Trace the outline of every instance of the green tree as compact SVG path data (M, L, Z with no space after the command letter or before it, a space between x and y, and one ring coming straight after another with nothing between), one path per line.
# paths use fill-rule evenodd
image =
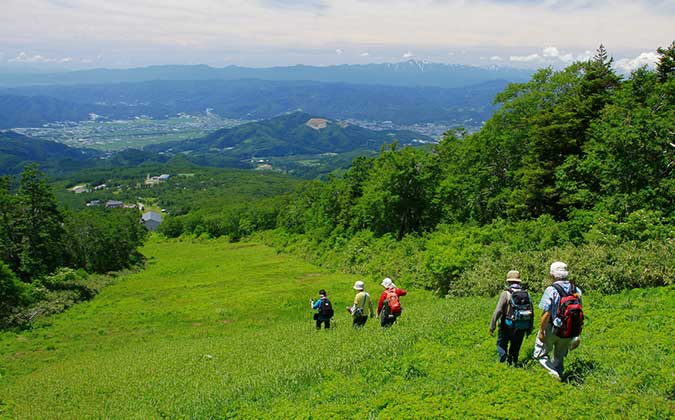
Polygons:
M20 234L21 234L19 275L25 280L30 280L49 273L61 265L63 258L63 250L61 242L63 234L62 217L51 189L46 181L45 175L39 171L37 165L33 164L27 167L22 174L18 194L19 203L21 210L19 217Z
M18 271L20 264L20 230L18 225L20 210L19 204L16 195L12 194L10 189L11 181L11 177L0 177L0 260L5 261L13 271Z
M440 173L437 156L408 146L398 151L395 143L387 150L383 150L375 161L373 168L367 181L363 186L363 195L358 201L355 211L357 225L371 230L378 235L389 233L396 235L399 240L407 233L420 232L434 227L438 221L439 212L435 195L436 186L440 178Z
M664 83L675 78L675 41L672 41L669 47L665 48L660 47L656 49L659 56L659 60L657 63L657 71L660 83Z

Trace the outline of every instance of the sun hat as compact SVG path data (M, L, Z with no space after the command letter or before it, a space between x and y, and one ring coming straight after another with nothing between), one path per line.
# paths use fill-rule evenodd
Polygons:
M568 269L568 265L563 262L557 261L552 263L550 267L550 272L551 276L558 280L562 280L567 278L569 274Z
M513 270L512 270L507 273L506 280L508 282L520 283L521 281L519 271Z
M362 281L356 281L354 284L353 288L356 290L360 290L360 291L364 290L364 282Z
M386 288L394 288L396 287L392 280L391 279L387 277L382 281L381 285Z

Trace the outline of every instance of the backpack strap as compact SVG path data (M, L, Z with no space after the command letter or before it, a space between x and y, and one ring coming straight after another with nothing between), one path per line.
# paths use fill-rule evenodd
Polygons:
M565 292L563 288L558 284L554 283L552 286L554 287L559 294L561 298L561 299L569 295L567 292Z

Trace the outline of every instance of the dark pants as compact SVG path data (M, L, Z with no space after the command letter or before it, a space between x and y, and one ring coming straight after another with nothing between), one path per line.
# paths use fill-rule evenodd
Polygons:
M519 352L526 332L525 330L517 330L509 327L501 323L498 333L497 343L496 345L500 360L500 362L507 362L510 364L517 364Z
M386 307L381 313L381 317L380 319L381 325L384 329L385 328L389 327L395 323L397 318L400 314L390 314Z
M363 327L368 319L368 317L366 316L355 316L353 319L353 326L354 328L358 328Z
M329 329L330 327L330 319L317 318L316 321L316 329L319 330L321 329L322 322L325 325L325 329Z

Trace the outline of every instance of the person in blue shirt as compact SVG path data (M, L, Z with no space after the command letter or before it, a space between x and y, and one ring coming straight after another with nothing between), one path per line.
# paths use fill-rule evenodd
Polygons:
M564 293L571 294L576 294L580 304L582 291L574 283L569 280L569 273L567 265L563 262L553 262L550 267L550 276L553 284L546 288L539 304L539 308L543 310L540 326L534 349L534 356L549 373L558 379L562 378L564 366L564 358L570 350L576 348L579 344L579 337L562 338L555 334L554 327L558 313L558 308L561 298L560 294L553 285L557 285L563 289ZM548 356L552 351L553 357Z
M332 305L330 301L327 297L327 292L323 288L319 292L319 299L316 300L310 299L311 308L318 311L314 315L314 319L316 322L316 329L320 330L323 323L325 329L330 329L330 321L333 316L333 312Z

